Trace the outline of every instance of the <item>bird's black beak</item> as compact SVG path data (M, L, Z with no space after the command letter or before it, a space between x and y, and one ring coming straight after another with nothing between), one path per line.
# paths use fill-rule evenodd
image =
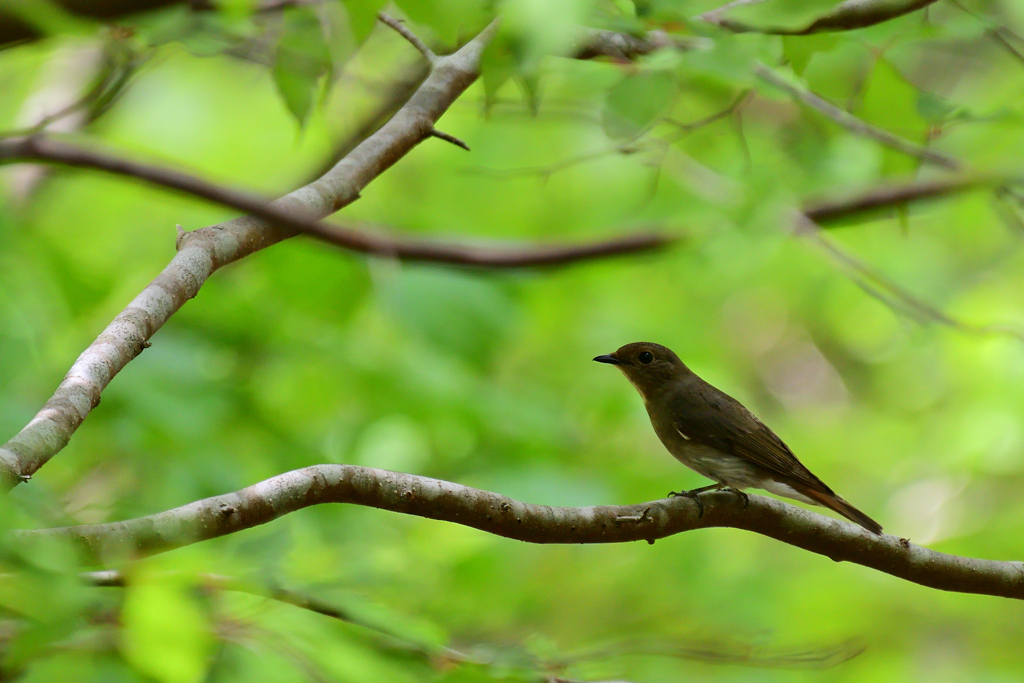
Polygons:
M621 360L612 355L602 355L594 358L593 361L604 363L616 365L621 365L625 362Z

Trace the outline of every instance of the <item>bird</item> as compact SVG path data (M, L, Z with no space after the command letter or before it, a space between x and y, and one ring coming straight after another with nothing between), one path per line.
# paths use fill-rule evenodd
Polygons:
M704 511L698 495L708 490L728 489L738 494L747 505L746 488L759 488L774 494L806 503L826 507L875 534L881 534L882 526L844 500L805 467L779 437L738 401L702 379L689 368L667 347L651 342L635 342L623 346L611 354L597 356L592 360L617 366L641 395L655 431L665 447L678 461L717 483L690 491L672 492L669 496L688 496L697 501L701 515Z

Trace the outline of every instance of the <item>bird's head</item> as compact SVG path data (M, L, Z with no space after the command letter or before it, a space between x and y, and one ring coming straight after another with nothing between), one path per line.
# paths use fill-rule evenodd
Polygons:
M594 361L616 365L637 389L645 400L663 388L671 385L672 380L692 373L673 351L659 344L647 342L636 342L622 346L612 354L597 356Z

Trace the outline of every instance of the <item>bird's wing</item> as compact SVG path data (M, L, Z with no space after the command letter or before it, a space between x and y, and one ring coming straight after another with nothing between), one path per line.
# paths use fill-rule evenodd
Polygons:
M773 473L793 480L815 490L834 495L834 492L804 466L781 439L740 403L707 383L697 391L682 392L672 402L676 429L687 439L745 459Z

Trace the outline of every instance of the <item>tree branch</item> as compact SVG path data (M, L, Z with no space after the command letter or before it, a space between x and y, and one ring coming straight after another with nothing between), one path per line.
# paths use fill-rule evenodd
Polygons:
M815 94L789 81L762 63L757 63L754 70L756 75L764 81L784 91L798 101L814 109L853 134L872 139L896 151L951 170L958 170L962 168L961 162L956 159L872 125L834 105Z
M705 13L696 18L734 32L755 32L782 35L802 35L821 32L833 32L859 29L891 20L933 4L937 0L847 0L839 4L829 12L803 27L770 27L754 26L726 16L729 10L742 6L761 3L767 0L735 0L719 8Z
M383 12L378 12L377 16L380 21L394 30L411 44L414 48L418 50L431 65L435 64L439 57L417 36L399 20Z
M384 234L362 231L305 218L249 193L224 187L176 170L136 162L43 136L31 136L0 141L0 163L28 160L90 168L145 181L162 187L174 189L249 213L293 234L302 233L355 252L407 261L423 261L475 267L509 268L564 264L580 260L660 248L674 241L670 236L644 232L591 244L571 245L480 247L390 237ZM451 138L431 127L426 136ZM181 241L190 240L195 232L185 234ZM346 204L358 197L346 197Z
M99 402L101 392L124 366L148 347L150 338L187 300L195 296L208 277L219 268L293 235L292 231L251 215L192 232L178 240L178 252L163 272L134 299L78 358L52 397L30 423L0 449L0 487L10 488L27 479L65 446L76 429ZM428 136L436 121L478 76L480 57L495 28L493 24L459 50L437 60L426 80L407 102L386 124L357 146L322 177L270 204L274 211L311 220L323 217L354 201L365 186Z
M824 237L821 228L803 214L797 214L794 232L812 241L843 267L858 286L898 314L906 315L921 323L937 323L964 333L983 335L1004 334L1024 342L1024 332L1004 325L989 325L972 324L953 318L925 301L919 298L880 271L855 257Z
M65 537L76 542L92 561L116 561L127 556L151 555L264 524L296 510L323 503L350 503L460 524L504 537L532 543L608 543L655 540L699 528L728 527L752 531L838 561L854 562L921 585L943 590L1024 599L1024 563L958 557L923 548L895 536L872 534L853 524L828 517L763 496L751 495L746 507L731 492L710 492L701 495L703 515L694 500L682 496L638 505L567 508L528 504L494 493L421 476L346 465L317 465L279 475L236 492L210 498L146 517L114 523L14 532L17 539L26 542L39 538Z
M988 186L994 186L1020 180L1003 176L974 174L954 177L882 185L869 189L830 198L824 198L808 202L802 211L805 216L816 223L835 221L859 214L901 205L913 201L934 198L977 189Z

